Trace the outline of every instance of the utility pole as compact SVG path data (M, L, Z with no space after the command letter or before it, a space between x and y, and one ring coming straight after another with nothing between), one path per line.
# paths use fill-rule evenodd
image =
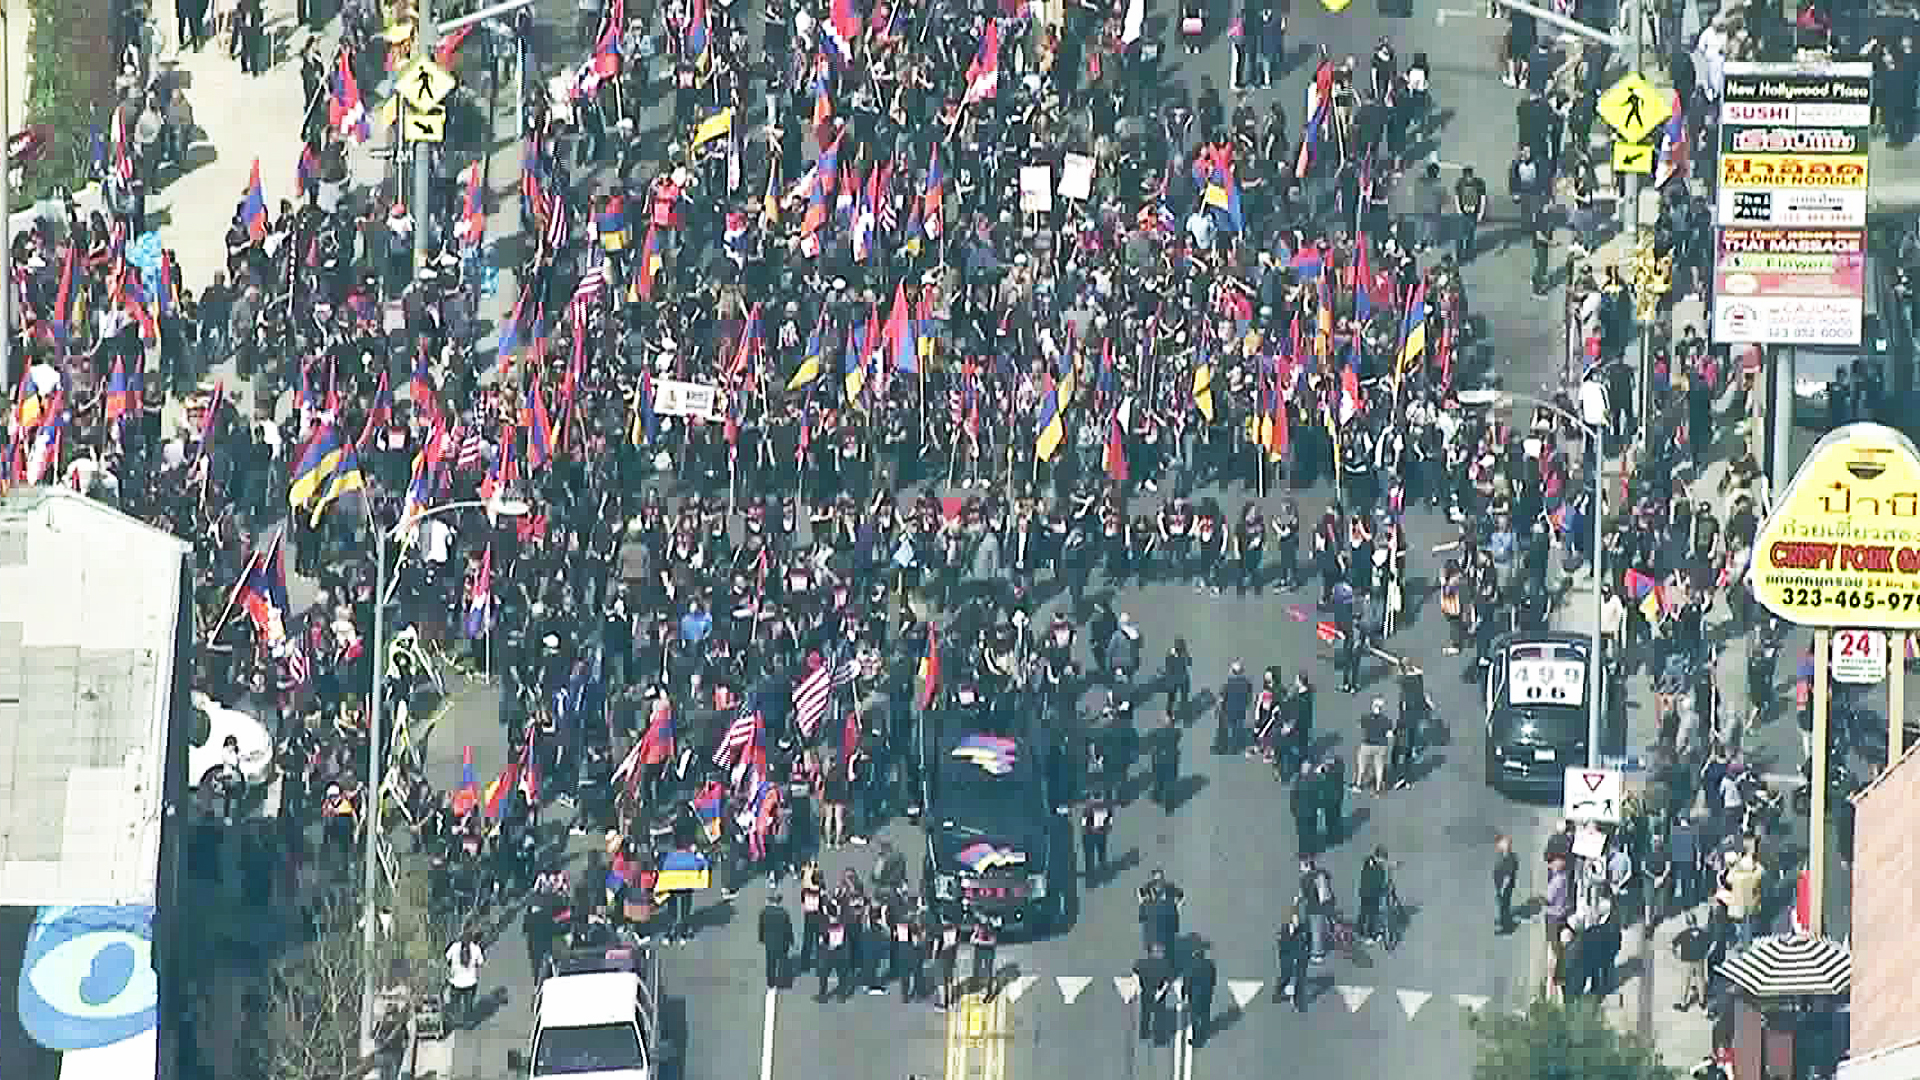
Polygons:
M416 276L426 267L430 253L429 241L433 216L430 209L432 146L423 140L414 143L413 168L413 192L414 242L413 268ZM432 0L418 0L412 57L416 63L428 60L437 44L438 28L434 22Z
M1646 339L1648 328L1642 322L1638 297L1633 305L1632 366L1638 381L1640 441L1643 447L1652 434L1651 413L1655 399L1651 389L1651 374ZM1630 52L1627 65L1629 72L1637 72L1642 62L1646 16L1644 6L1651 0L1620 0L1630 11ZM1643 184L1642 176L1636 173L1629 176L1623 224L1629 241L1637 248L1640 241L1640 207Z
M12 278L10 206L12 164L11 155L11 116L5 116L6 122L0 122L0 222L6 222L5 243L0 243L0 282L10 282ZM12 300L13 289L0 287L0 378L4 378L6 387L17 385L18 379L13 370L12 330L14 315ZM5 103L9 100L7 61L0 55L0 117L10 112ZM6 0L0 0L0 47L4 47L10 39L11 30ZM117 100L113 107L120 108Z

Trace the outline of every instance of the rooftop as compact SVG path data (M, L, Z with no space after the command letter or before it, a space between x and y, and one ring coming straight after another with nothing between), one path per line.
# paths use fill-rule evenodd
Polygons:
M604 971L549 978L541 984L539 992L539 1025L544 1028L581 1027L635 1022L640 980L636 973L622 971Z
M183 562L191 553L189 544L65 488L19 488L0 496L0 905L155 903L169 722L172 710Z

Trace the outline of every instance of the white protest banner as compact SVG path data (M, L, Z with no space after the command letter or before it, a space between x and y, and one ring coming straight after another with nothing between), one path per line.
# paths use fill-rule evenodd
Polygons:
M1065 199L1084 201L1090 199L1095 162L1091 156L1078 154L1066 154L1063 160L1062 173L1057 192Z
M654 410L658 415L687 417L713 422L725 420L725 394L718 386L672 379L656 379L654 383Z
M1052 207L1052 184L1051 167L1024 165L1020 169L1020 208L1023 213L1048 213Z

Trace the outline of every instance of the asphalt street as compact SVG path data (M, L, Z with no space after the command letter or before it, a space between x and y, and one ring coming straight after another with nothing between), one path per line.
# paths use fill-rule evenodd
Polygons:
M1273 1005L1273 933L1295 892L1297 859L1284 788L1260 762L1209 754L1209 720L1183 732L1187 800L1170 816L1142 802L1122 809L1112 838L1119 874L1074 896L1070 929L1047 940L1002 947L1000 998L943 1013L877 996L824 1005L813 1000L812 983L768 995L753 927L768 890L756 881L731 905L709 896L694 943L666 950L670 1021L684 1031L686 1080L824 1076L887 1080L908 1076L1007 1078L1074 1075L1164 1077L1250 1075L1283 1059L1317 1075L1465 1074L1474 1050L1463 1010L1524 1003L1533 931L1494 936L1488 879L1493 839L1502 832L1531 836L1553 811L1515 803L1483 787L1479 690L1461 679L1459 658L1442 658L1445 628L1431 596L1438 560L1424 553L1456 536L1444 519L1420 509L1406 523L1413 552L1408 620L1387 647L1429 668L1428 683L1450 735L1415 786L1380 798L1353 796L1348 837L1325 860L1349 909L1361 857L1381 844L1397 859L1396 883L1413 916L1405 943L1363 968L1338 958L1316 971L1308 1014ZM1366 0L1334 16L1313 3L1296 4L1290 35L1297 57L1282 87L1245 97L1261 108L1277 94L1296 129L1314 47L1364 58L1385 35L1404 58L1421 49L1431 55L1438 141L1428 147L1450 171L1471 163L1496 195L1481 255L1467 270L1473 309L1490 321L1498 369L1510 386L1534 392L1557 377L1560 306L1528 295L1529 248L1503 193L1517 92L1500 85L1494 64L1502 26L1479 12L1417 4L1413 19L1385 18ZM1359 717L1373 692L1395 697L1383 665L1372 663L1361 695L1337 695L1330 651L1316 639L1310 593L1214 598L1185 586L1153 585L1113 597L1143 628L1151 661L1182 635L1194 653L1196 691L1218 686L1233 660L1305 670L1322 692L1316 715L1322 750L1351 758ZM1157 866L1187 891L1182 930L1208 942L1222 974L1215 1007L1228 1021L1204 1050L1137 1042L1130 967L1140 951L1134 888ZM506 1076L506 1052L526 1043L534 988L516 925L496 942L485 978L497 1007L483 1023L453 1040L452 1071L457 1078ZM492 691L481 685L459 695L433 731L427 752L438 784L457 783L463 747L473 746L482 778L501 767L506 753ZM1170 39L1163 55L1181 83L1228 86L1229 46L1221 37L1197 58L1184 56ZM871 867L872 847L824 852L828 873ZM899 822L878 835L909 854L922 847L917 830ZM492 218L490 233L511 247L511 200ZM1302 493L1302 516L1317 514L1330 491ZM1139 714L1142 729L1161 723L1156 703ZM499 191L511 177L497 167L491 186Z

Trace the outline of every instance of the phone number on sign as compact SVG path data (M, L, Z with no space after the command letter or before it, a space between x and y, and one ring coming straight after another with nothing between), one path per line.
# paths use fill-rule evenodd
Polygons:
M1827 589L1799 586L1786 586L1779 590L1780 601L1787 606L1800 607L1832 606L1856 610L1871 611L1875 610L1906 611L1920 610L1920 592L1889 590L1882 592L1864 589Z

